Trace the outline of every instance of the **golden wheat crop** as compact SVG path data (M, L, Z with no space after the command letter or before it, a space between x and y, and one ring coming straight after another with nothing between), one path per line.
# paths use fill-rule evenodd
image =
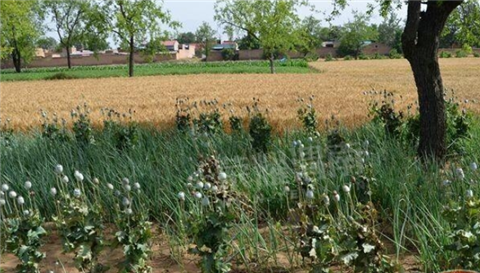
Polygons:
M4 82L0 83L1 99L0 103L2 119L10 118L13 126L18 129L26 129L39 124L40 108L68 119L71 109L87 101L92 110L92 119L98 123L101 119L100 110L103 107L113 108L119 111L126 111L130 108L137 110L135 117L137 121L153 123L158 126L172 126L175 115L175 101L177 97L189 97L191 101L217 98L222 103L232 102L239 109L251 104L253 97L260 98L260 107L269 109L269 118L277 127L298 126L296 115L298 104L295 98L315 95L314 105L321 119L334 115L348 126L356 126L366 121L368 112L367 106L372 97L362 95L364 91L386 89L402 96L401 105L411 103L417 98L411 70L406 60L370 60L360 61L317 62L310 64L323 72L308 74L280 74L274 75L262 74L186 75L156 76L129 78L113 78L52 81ZM441 67L445 86L450 89L454 89L459 99L479 100L480 76L480 58L466 58L464 59L441 59ZM470 103L466 106L475 111L480 113L480 104Z

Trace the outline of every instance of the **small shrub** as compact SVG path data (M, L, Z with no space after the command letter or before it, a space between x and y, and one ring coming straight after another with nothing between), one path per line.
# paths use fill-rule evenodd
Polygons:
M187 132L191 130L192 117L191 114L191 107L189 104L189 98L183 99L178 98L177 97L175 106L177 110L176 113L176 117L175 122L177 130L181 132Z
M369 56L365 55L363 53L359 55L358 58L360 60L368 60L371 58Z
M304 101L301 97L297 101L303 104L299 109L298 108L297 115L298 119L302 122L304 130L305 130L308 135L313 137L317 137L319 136L319 132L317 130L318 124L316 112L313 106L313 101L314 97L313 95L309 97L309 103L304 103Z
M452 203L446 207L443 213L444 217L449 223L451 227L451 231L448 237L451 239L450 244L444 245L445 249L453 253L452 257L446 263L445 267L450 268L459 268L477 270L480 268L480 235L480 201L472 196L466 198L460 203Z
M251 115L249 126L249 133L251 137L251 142L253 149L257 152L262 152L267 153L272 140L272 127L268 121L258 108L258 100L254 99L254 103Z
M330 61L334 61L334 59L331 53L330 53L325 56L325 60L326 62Z
M370 103L370 115L373 116L373 121L382 123L384 127L385 131L388 136L398 137L401 133L400 128L403 123L403 111L396 112L395 107L395 102L393 93L384 91L383 96L382 102L374 101Z
M353 60L353 57L349 55L346 55L344 58L345 61Z
M103 131L105 135L109 136L109 138L114 144L118 150L123 150L135 147L138 143L138 136L139 138L137 123L133 121L133 115L135 111L131 109L126 113L121 114L113 109L103 108L101 111L105 117L104 122L104 127Z
M194 127L198 133L212 135L221 133L224 130L223 125L222 117L219 110L218 105L218 101L216 99L209 101L202 101L197 105L196 103L195 106L199 112L198 116L192 120Z
M73 75L67 74L63 72L59 72L59 73L54 74L50 76L45 77L44 79L47 80L64 80L73 79L77 79L78 77Z
M43 120L41 125L42 131L42 137L50 140L59 141L67 141L71 140L71 138L66 127L66 120L62 118L60 123L56 114L54 112L52 120L48 115L46 111L41 110L41 115Z
M385 59L386 57L385 56L378 53L375 53L373 57L371 58L374 59Z
M476 52L474 52L473 55L474 57L479 58L480 57L480 53Z
M456 58L463 58L468 57L468 53L466 51L462 50L457 50L455 54L456 54Z
M243 122L241 117L237 116L232 114L229 118L229 122L232 132L237 133L242 131L243 130L242 123Z
M390 50L389 54L389 58L392 59L401 59L402 57L402 55L398 53L399 52L395 49L391 49L393 50Z
M468 55L473 53L473 50L471 46L467 44L463 44L462 49L462 51L466 52L467 56Z
M235 56L235 54L236 54L234 49L230 48L224 48L221 53L222 55L223 60L233 60Z
M152 223L148 221L148 210L141 201L141 197L146 197L141 195L140 186L137 182L133 187L137 192L130 191L130 182L126 177L122 181L123 191L117 200L121 201L116 204L116 212L115 223L118 231L115 233L116 241L113 246L122 246L124 254L124 260L121 265L121 272L131 272L146 273L151 272L151 268L148 264L149 257L151 253L152 237Z
M303 59L308 62L317 61L319 58L318 54L314 52L309 52L311 53L307 53L305 57Z
M23 196L16 197L16 192L12 190L8 193L10 198L3 199L3 191L0 205L0 210L2 226L2 233L0 237L2 240L2 251L4 250L15 255L21 261L17 266L17 272L34 273L40 273L39 263L47 256L39 250L43 244L42 240L47 234L46 230L42 227L44 223L44 219L32 203L35 192L26 190L30 196L25 200ZM32 186L30 181L30 185L28 189ZM5 187L5 183L2 187ZM12 197L14 193L15 197Z
M71 116L73 120L73 129L75 137L78 143L85 144L91 144L95 142L91 121L89 117L90 110L85 102L83 108L77 105L76 111L72 109Z
M450 52L446 51L442 51L440 54L440 58L451 58L452 56L452 54Z
M75 173L75 190L71 193L67 192L65 185L61 184L63 179L58 179L57 187L60 192L58 193L59 197L55 200L57 208L57 215L53 217L55 223L62 239L64 251L68 253L75 252L74 260L76 268L81 272L103 272L104 268L98 261L99 256L104 247L103 224L103 216L100 212L101 210L98 203L90 203L85 195L84 186L85 181L83 181L84 175L77 171ZM57 189L52 195L57 195ZM59 174L62 178L64 174Z
M193 208L181 212L185 219L180 220L187 225L185 229L192 243L189 247L189 252L201 256L200 263L201 271L206 273L229 272L231 269L231 265L226 259L228 244L230 240L229 231L233 224L239 216L239 203L246 200L240 200L240 196L233 188L227 177L227 174L221 171L221 166L213 155L205 159L201 159L197 171L188 179L192 181L195 176L196 185L188 184L188 191L195 189L192 193L195 200L193 200ZM186 196L184 192L180 192L178 196L183 206Z

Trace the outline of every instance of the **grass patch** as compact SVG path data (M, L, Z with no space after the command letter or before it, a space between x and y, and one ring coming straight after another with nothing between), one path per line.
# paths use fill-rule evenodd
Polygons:
M226 62L190 62L182 63L178 62L147 64L141 64L135 65L134 72L136 76L171 75L206 74L245 74L249 73L254 74L270 73L269 63L265 61L228 61ZM64 73L65 77L78 78L95 78L118 77L128 77L128 65L112 65L110 66L77 66L70 69L64 67L23 69L22 73L17 73L11 69L5 69L0 72L0 81L18 81L39 80L55 78L57 73ZM310 69L306 61L300 60L292 60L284 62L278 61L275 64L277 73L309 73L316 72L316 70Z

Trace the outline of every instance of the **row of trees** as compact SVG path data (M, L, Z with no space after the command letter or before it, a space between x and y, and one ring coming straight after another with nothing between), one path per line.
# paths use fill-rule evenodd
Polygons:
M28 61L33 57L35 46L40 45L44 47L54 47L56 41L40 36L47 30L55 31L58 36L59 46L65 49L67 56L68 67L71 68L71 60L70 56L72 46L79 45L95 51L105 49L108 45L105 40L111 34L119 44L126 45L129 51L129 76L133 76L133 55L136 43L148 41L156 41L166 36L165 31L161 31L161 27L170 28L177 28L180 24L172 20L169 12L164 9L161 2L153 0L107 0L103 1L87 0L78 1L62 0L24 0L20 1L6 0L0 2L1 22L1 59L12 58L16 71L21 73L22 61ZM44 25L44 21L50 21L52 26Z

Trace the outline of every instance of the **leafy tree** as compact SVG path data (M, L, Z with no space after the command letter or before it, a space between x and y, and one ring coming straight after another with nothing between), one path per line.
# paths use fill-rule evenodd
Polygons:
M301 51L305 56L309 53L318 48L322 46L321 32L323 28L322 28L320 24L320 20L317 19L312 16L308 16L302 21L301 28L301 42L299 46Z
M392 12L389 17L385 18L383 22L378 26L378 42L385 44L397 50L397 52L401 52L401 35L403 31L401 25L402 19L398 18L396 14Z
M323 27L320 29L318 34L320 39L323 41L339 41L343 34L343 27L341 26L336 26L332 25L328 27Z
M153 0L109 0L104 2L102 7L104 18L109 28L115 35L120 44L128 44L129 54L129 77L133 77L134 73L134 57L136 42L146 40L147 36L152 37L159 33L160 26L163 25L175 28L180 24L172 20L168 11L164 10L161 2Z
M215 20L222 25L229 26L236 30L247 34L252 38L258 41L265 55L269 57L271 73L275 73L274 64L275 52L284 52L295 49L295 45L297 45L301 38L299 30L300 19L296 12L297 8L308 5L307 1L299 0L274 0L270 1L258 0L217 0L215 7Z
M46 0L41 3L43 3L43 7L48 14L50 14L55 25L54 29L58 35L59 39L59 44L64 48L66 52L68 68L72 68L71 61L71 49L76 42L80 42L87 29L86 26L86 22L88 19L89 9L91 9L91 1L81 1L59 0Z
M45 50L49 50L52 51L56 49L58 45L58 42L52 37L42 37L38 39L36 43L36 46Z
M417 89L420 115L420 137L418 153L422 159L433 159L439 162L443 162L447 152L446 139L447 126L446 121L446 110L444 98L444 90L438 58L439 41L447 20L452 12L465 1L463 0L440 1L432 0L412 0L404 1L380 0L380 12L385 17L394 7L401 7L404 2L407 6L407 18L402 37L402 49L405 57L409 62L412 69ZM346 6L347 0L335 0L334 14L338 13L340 9Z
M180 33L177 38L177 41L181 44L186 44L195 43L196 39L195 34L191 32L188 32L184 33Z
M0 55L1 59L9 59L11 56L16 72L21 73L22 61L28 63L35 55L35 42L41 32L40 21L42 19L42 15L38 7L38 2L33 0L15 1L10 1L0 1L0 24L1 28L0 37Z
M365 44L365 41L370 40L375 40L378 35L374 27L372 28L369 24L369 16L366 14L358 13L354 13L354 20L349 22L344 25L344 31L343 35L340 40L340 44L337 52L341 55L353 55L357 59L361 52L361 51Z
M260 44L258 40L247 34L243 37L241 39L237 40L238 45L240 50L258 49L260 48Z
M205 56L206 56L205 60L207 60L212 47L215 41L215 32L211 26L206 22L203 22L196 31L196 35L197 41L198 42L202 45L202 51Z
M448 19L442 34L440 43L442 47L449 47L456 43L463 46L463 45L467 44L474 47L480 47L480 2L477 0L467 0L464 4L457 7Z

